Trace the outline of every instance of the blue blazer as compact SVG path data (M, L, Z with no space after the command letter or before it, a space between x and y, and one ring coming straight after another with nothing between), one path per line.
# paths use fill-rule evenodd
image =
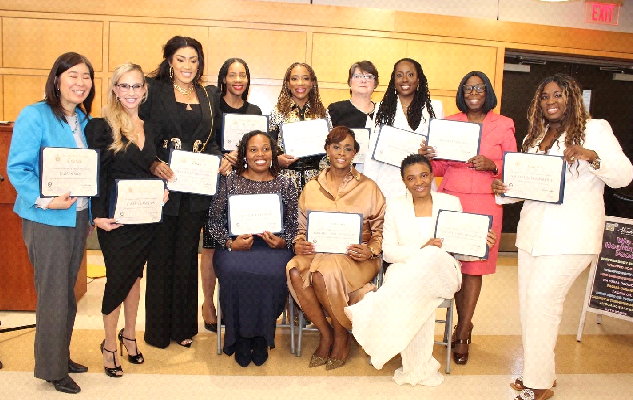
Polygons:
M48 225L72 227L76 227L76 203L66 210L44 209L36 207L35 203L40 194L40 175L39 168L41 147L56 147L77 148L73 133L69 125L56 117L49 105L44 102L38 102L24 108L20 113L15 123L8 156L7 171L10 180L17 192L17 198L13 210L22 218ZM82 129L82 135L89 118L77 107L78 119Z

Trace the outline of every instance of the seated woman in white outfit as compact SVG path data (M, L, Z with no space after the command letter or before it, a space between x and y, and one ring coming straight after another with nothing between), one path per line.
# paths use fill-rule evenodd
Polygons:
M378 369L397 354L401 353L402 367L395 371L394 380L400 384L437 386L444 380L438 369L440 365L433 357L435 309L446 298L451 298L461 285L461 275L459 262L442 249L442 240L433 237L435 223L439 209L463 211L459 200L456 196L431 191L433 176L431 165L426 158L418 154L413 154L402 160L401 175L408 192L405 196L388 199L385 217L383 250L385 261L393 263L389 268L383 285L377 292L368 293L359 303L345 308L345 312L352 322L352 333L358 342L371 357L371 363ZM487 242L490 247L494 244L495 235L490 231Z

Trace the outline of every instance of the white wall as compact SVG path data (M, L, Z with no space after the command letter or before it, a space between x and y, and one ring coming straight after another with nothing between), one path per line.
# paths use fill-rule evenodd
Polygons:
M503 21L530 23L557 26L633 33L633 0L625 0L620 10L619 26L615 26L596 24L585 22L585 0L576 0L566 3L549 3L536 0L312 0L313 4L387 9L414 12L477 18L496 19ZM310 4L311 0L255 0L259 1L272 1Z

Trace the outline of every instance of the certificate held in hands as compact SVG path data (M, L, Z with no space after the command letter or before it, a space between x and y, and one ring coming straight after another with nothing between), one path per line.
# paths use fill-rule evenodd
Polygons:
M268 116L264 115L236 114L231 113L229 114L223 114L223 137L222 144L223 150L228 151L236 150L239 143L244 134L256 130L268 133Z
M313 120L308 120L282 124L281 128L285 152L287 154L299 158L325 153L324 146L326 138L329 132L326 119L315 119Z
M80 196L92 197L98 195L99 150L89 149L63 148L46 147L41 150L40 159L40 187L41 197L55 197L70 192L71 197Z
M442 249L450 253L454 253L460 255L476 257L479 259L487 259L489 250L486 241L488 232L492 225L492 217L488 215L461 212L445 210L440 210L437 218L434 237L442 239Z
M563 157L549 155L528 153L506 152L504 155L504 164L502 182L510 188L503 196L559 204L563 203L565 178L565 162Z
M164 192L164 184L162 180L158 179L127 179L123 180L116 180L115 192L110 203L110 217L115 219L118 224L142 224L160 222L162 218L162 212Z
M363 214L336 212L308 211L307 222L307 241L313 243L317 253L334 253L343 254L347 253L347 247L352 244L360 244L361 239Z
M481 140L481 125L476 123L438 119L431 119L428 128L428 138L427 145L433 147L436 153L436 158L457 161L465 162L478 154Z
M282 221L283 217L281 196L277 193L268 193L264 194L229 195L228 199L228 216L229 234L235 236L245 234L257 234L267 231L273 233L278 233L283 232L283 225Z
M399 168L403 159L413 153L417 153L425 136L415 132L392 127L388 125L382 125L377 134L376 144L373 151L372 158L377 161L389 164Z
M171 149L169 165L175 176L174 180L168 182L167 186L170 191L190 193L212 196L217 192L218 173L221 159L220 156L203 153L197 153Z

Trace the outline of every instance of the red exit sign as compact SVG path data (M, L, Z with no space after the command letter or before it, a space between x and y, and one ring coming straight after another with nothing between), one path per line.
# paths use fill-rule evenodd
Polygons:
M610 3L594 2L586 2L586 22L601 24L612 25L618 25L618 21L620 5L615 3L611 4Z

